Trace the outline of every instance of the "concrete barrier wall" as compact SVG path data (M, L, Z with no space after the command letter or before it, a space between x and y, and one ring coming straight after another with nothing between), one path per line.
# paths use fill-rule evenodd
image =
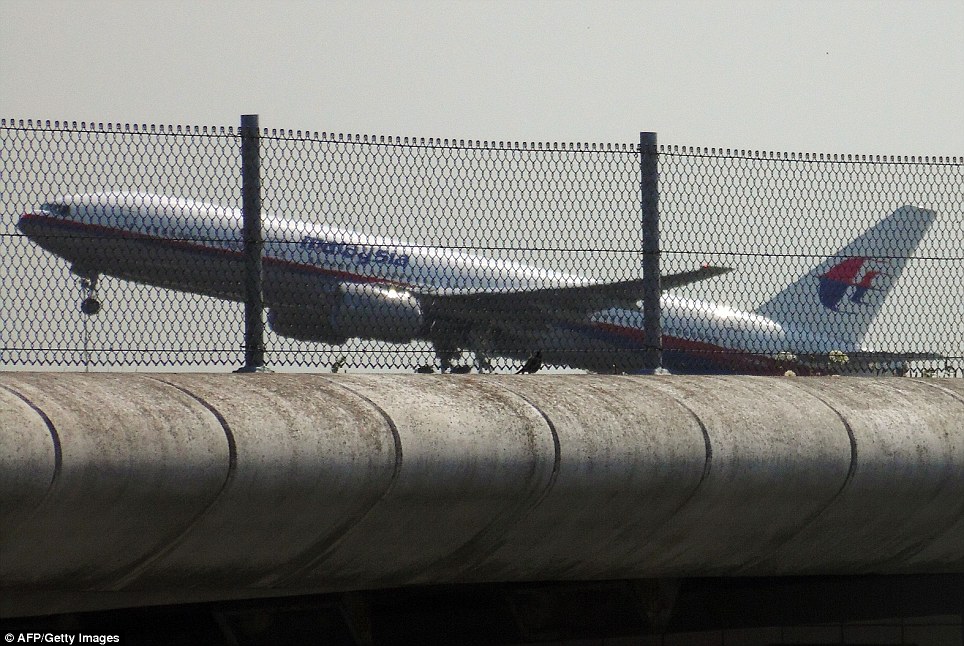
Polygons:
M964 572L964 386L955 380L564 376L112 375L0 374L0 600L6 616L140 604L458 582L756 575Z

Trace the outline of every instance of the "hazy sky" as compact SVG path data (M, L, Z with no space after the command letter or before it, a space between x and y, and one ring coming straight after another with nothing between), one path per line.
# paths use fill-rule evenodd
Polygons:
M964 0L659 2L457 1L368 2L141 0L122 1L0 0L0 117L232 126L242 113L259 113L262 126L335 132L538 141L633 142L641 129L657 131L661 143L793 151L901 154L964 155Z

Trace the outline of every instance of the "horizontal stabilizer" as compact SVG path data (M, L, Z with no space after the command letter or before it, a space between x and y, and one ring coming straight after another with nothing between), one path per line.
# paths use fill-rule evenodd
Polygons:
M845 363L856 363L861 364L916 361L938 360L947 359L946 355L938 353L922 352L897 352L875 351L861 351L855 352L834 354L830 353L797 353L793 356L806 363L825 363L829 360Z

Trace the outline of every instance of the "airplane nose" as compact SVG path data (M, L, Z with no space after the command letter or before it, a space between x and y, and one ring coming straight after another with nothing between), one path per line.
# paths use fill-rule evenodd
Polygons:
M28 234L27 228L29 227L29 222L32 217L35 217L35 214L31 213L24 213L19 219L15 226L20 232L24 234Z
M19 219L15 226L24 235L30 237L34 235L38 232L44 214L35 212L25 212Z

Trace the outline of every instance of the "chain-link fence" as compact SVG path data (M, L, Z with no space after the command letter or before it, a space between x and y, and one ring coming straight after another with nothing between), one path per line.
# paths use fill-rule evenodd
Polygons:
M525 364L602 372L633 372L646 365L642 293L641 153L639 145L532 144L262 130L260 141L266 363L270 368L515 371ZM672 372L964 374L964 160L770 153L662 146L658 154L661 231L663 364ZM237 129L0 120L4 252L0 264L0 366L129 367L237 366L245 360L241 137Z

